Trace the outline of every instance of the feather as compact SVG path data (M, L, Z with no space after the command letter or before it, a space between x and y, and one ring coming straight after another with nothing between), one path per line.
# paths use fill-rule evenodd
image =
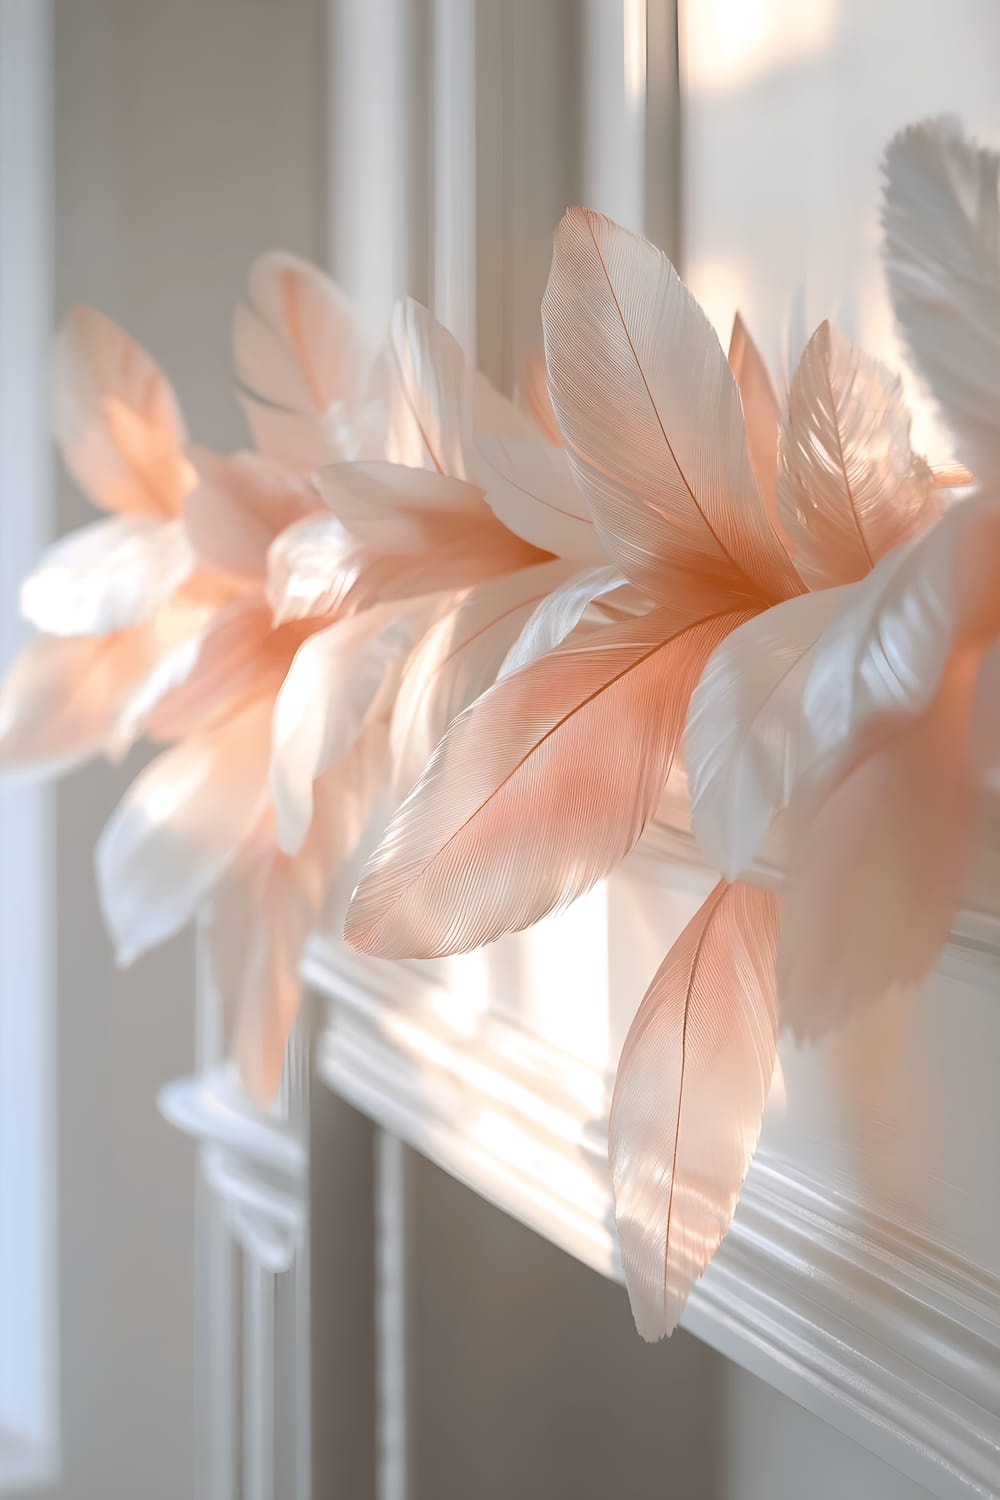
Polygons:
M269 554L267 594L275 613L276 623L313 616L356 612L381 602L458 589L527 566L545 557L500 526L488 521L486 531L476 522L467 533L458 529L448 540L440 539L433 548L412 550L412 537L407 551L383 554L373 546L351 536L335 516L311 518L287 529L273 544ZM397 534L396 539L402 546L406 539Z
M777 512L776 495L778 448L779 408L767 368L738 311L734 319L728 357L728 361L739 390L743 409L750 461L767 515L773 527L780 532Z
M150 722L161 701L183 686L197 671L205 642L229 619L230 610L238 603L244 610L250 603L244 598L235 600L230 593L203 588L200 576L196 575L185 585L143 625L114 639L134 638L143 643L144 668L123 703L115 733L105 750L113 758L120 758L149 728Z
M346 755L369 719L388 709L386 697L394 692L401 665L428 619L434 604L425 600L403 612L395 605L380 605L332 624L309 637L297 651L275 701L270 774L278 846L286 853L295 854L306 839L313 814L313 784L326 769Z
M189 921L223 875L265 808L271 703L265 695L221 725L178 744L157 757L132 784L103 831L94 854L101 905L119 963L126 966L147 949L173 935Z
M366 868L347 914L345 935L351 946L384 956L435 956L467 950L527 926L569 902L607 875L635 844L661 796L681 730L689 695L708 655L728 631L747 616L738 612L698 619L666 606L637 620L626 621L564 646L499 682L455 719L418 783L397 812Z
M886 557L869 577L850 590L850 607L836 615L817 645L802 704L817 749L815 763L793 795L789 825L789 879L782 938L781 995L790 1021L801 1034L821 1030L851 1007L922 980L950 929L970 852L980 755L971 738L982 669L1000 632L1000 504L975 498L953 506L929 533Z
M846 607L834 616L816 647L803 698L803 709L819 760L857 754L886 735L904 729L930 707L955 651L989 646L1000 632L1000 596L995 585L1000 572L1000 503L971 498L953 505L929 532L887 555L867 578L852 587Z
M386 456L390 461L414 468L425 468L456 479L476 480L476 465L472 442L472 413L470 383L463 352L454 337L425 309L410 298L397 302L391 317L388 358L388 414Z
M350 594L375 568L378 558L369 545L352 536L335 516L318 513L286 528L274 541L268 551L266 595L273 610L275 623L337 613L343 609ZM393 571L400 565L393 558L387 567Z
M973 764L976 771L996 792L1000 779L1000 640L986 649L981 666L970 732Z
M505 677L558 646L577 628L590 606L605 595L627 589L631 593L626 579L615 567L606 564L574 573L563 581L544 599L538 604L505 657L497 675Z
M619 1063L609 1122L609 1153L622 1258L633 1314L641 1336L652 1341L674 1331L693 1285L709 1264L729 1227L757 1140L774 1066L777 1019L774 972L778 932L778 901L775 894L746 885L718 884L668 953L645 995L627 1037Z
M222 456L200 448L193 455L200 482L184 502L184 523L194 549L203 562L237 578L257 584L265 578L268 546L284 529L320 509L314 493L288 472L254 453L243 452Z
M483 538L498 535L500 528L485 501L481 487L428 470L383 462L339 464L320 471L314 481L326 506L350 534L382 553L418 552L451 540L455 534L482 530Z
M389 731L385 716L369 718L360 734L344 756L316 780L313 788L314 810L309 833L297 857L300 868L312 870L311 880L325 887L357 851L384 785L389 753Z
M452 719L495 681L506 652L537 605L565 579L572 564L556 559L495 578L470 588L428 630L405 665L390 725L394 784L404 793L414 785Z
M21 583L21 614L40 630L55 636L103 635L132 628L144 622L190 576L196 561L181 520L166 522L146 515L122 515L105 518L76 529L46 549L37 568Z
M231 716L254 696L266 691L276 695L297 648L317 627L317 621L295 622L275 627L268 606L255 597L229 604L212 617L203 630L179 643L158 665L149 682L143 721L144 731L154 739L165 740L195 734Z
M956 438L959 454L984 483L997 476L1000 466L997 413L1000 408L1000 204L997 197L1000 157L967 141L955 120L943 118L914 125L893 138L884 155L883 250L895 313L913 357Z
M354 456L356 424L368 392L370 355L349 299L330 279L310 264L285 252L274 251L255 260L248 279L247 300L236 309L233 325L234 364L245 414L260 453L295 473L308 474L327 463Z
M115 753L125 750L132 737L122 744L122 722L127 716L131 700L155 660L155 635L146 628L104 637L62 638L42 635L30 642L12 664L0 687L0 767L4 772L36 770L47 773L65 772L99 753Z
M262 1108L268 1105L279 1087L287 1041L299 1010L301 991L299 972L307 938L321 917L334 872L354 850L370 814L384 768L386 740L384 724L372 724L344 759L323 775L315 784L316 812L310 833L300 853L294 859L274 849L272 816L266 816L216 890L212 904L210 935L213 972L220 992L231 1045L245 1089Z
M857 1008L888 993L918 985L930 971L951 930L958 907L960 886L971 856L976 813L976 787L969 747L969 730L980 652L966 649L950 659L933 702L905 731L867 753L807 775L793 798L789 822L789 858L782 921L779 986L783 1019L799 1037L817 1036Z
M55 339L53 358L53 430L65 464L76 482L97 506L122 513L173 517L179 514L184 497L196 479L183 451L185 436L183 421L171 387L150 356L109 319L91 308L75 307Z
M777 507L800 574L812 588L851 582L865 576L879 558L901 542L932 525L942 510L928 465L913 452L910 441L910 418L899 379L824 322L811 337L792 379L782 434Z
M277 853L258 871L247 892L240 985L232 1048L244 1088L261 1108L268 1106L279 1088L287 1042L299 1010L301 994L300 967L307 939L318 914L291 858Z
M559 556L589 562L605 560L605 553L590 516L587 504L573 477L565 451L541 441L507 441L484 434L477 438L480 483L484 486L486 501L494 515L512 532L543 551Z
M724 599L758 605L801 592L801 583L770 524L751 467L737 388L714 331L664 255L647 242L592 212L570 208L558 228L543 313L550 393L570 460L610 559L643 591L664 603L690 599L699 588L703 601Z
M480 371L471 371L467 377L473 441L483 434L508 442L538 442L541 435L537 424L532 416L502 393ZM478 476L478 464L473 447L469 444L470 461Z
M521 406L532 418L547 442L556 446L561 446L562 438L548 390L544 348L539 344L523 361L516 393Z
M970 471L961 465L951 464L931 465L931 475L933 484L940 488L963 488L975 484L975 478Z
M757 615L728 637L712 656L691 701L684 739L684 756L691 802L692 828L708 860L731 880L749 868L776 813L787 806L792 787L811 762L812 744L800 705L817 640L851 595L847 588L837 588L797 596Z

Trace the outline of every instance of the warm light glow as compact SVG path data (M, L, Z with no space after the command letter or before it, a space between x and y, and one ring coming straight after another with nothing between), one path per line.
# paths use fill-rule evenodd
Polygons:
M646 73L646 0L623 0L624 46L624 83L626 96L630 101L639 102L644 97Z
M827 47L833 34L836 16L835 0L753 0L698 0L684 9L685 46L689 89L721 92L744 86L783 67L816 57Z
M787 1114L788 1098L785 1077L780 1055L776 1055L772 1078L766 1106L768 1115L783 1119Z
M544 1036L600 1067L614 1061L608 1057L608 941L607 888L601 883L562 912L537 924L525 938L530 958L530 1005L532 1014Z
M754 269L748 258L733 254L702 254L692 259L688 266L686 279L716 331L724 348L728 348L734 315L738 310L746 317L748 308L753 307Z

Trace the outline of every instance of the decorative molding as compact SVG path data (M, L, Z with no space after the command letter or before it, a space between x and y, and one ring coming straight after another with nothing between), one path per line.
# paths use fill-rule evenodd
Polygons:
M302 1021L289 1042L281 1088L271 1112L263 1113L246 1098L233 1065L223 1059L220 1001L211 975L204 918L199 931L199 1072L164 1086L158 1100L163 1117L198 1143L196 1286L197 1500L311 1500L311 1334L309 1310L308 1173L310 1034Z
M721 1251L692 1296L684 1325L942 1497L997 1494L1000 1482L1000 1282L963 1259L823 1189L784 1161L759 1155L751 1168L734 1224ZM461 997L442 988L429 965L377 962L328 941L313 944L306 977L325 998L329 1022L317 1042L316 1061L322 1079L355 1106L493 1202L604 1275L621 1279L606 1158L606 1122L611 1080L606 1073L565 1054L495 1010L463 1021Z

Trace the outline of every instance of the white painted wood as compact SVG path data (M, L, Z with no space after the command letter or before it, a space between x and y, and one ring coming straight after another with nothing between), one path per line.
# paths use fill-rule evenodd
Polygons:
M410 0L328 0L329 89L328 126L330 172L328 186L329 256L336 277L350 292L373 339L381 339L393 300L406 292L427 300L429 217L427 75L428 24L424 5Z
M311 1337L309 1299L307 1129L310 1048L307 1029L301 1025L290 1040L281 1095L271 1113L261 1113L246 1099L231 1064L206 1062L197 1074L166 1086L158 1099L165 1118L199 1142L199 1169L205 1187L199 1200L198 1269L198 1391L199 1407L197 1495L246 1500L308 1500L311 1495ZM215 1032L219 1009L202 945L200 971L207 1038ZM277 1431L276 1380L282 1380L284 1430ZM289 1295L278 1300L278 1278L287 1286ZM289 1355L279 1361L279 1342Z
M195 1243L196 1282L195 1421L194 1500L239 1500L239 1423L235 1299L238 1286L238 1252L226 1221L224 1208L205 1173L204 1162L197 1163Z
M431 94L433 214L433 311L458 339L471 363L477 361L476 308L478 146L481 142L477 130L477 20L484 12L473 0L432 0L431 41ZM489 170L483 188L495 181L495 170Z
M55 1009L52 798L48 790L9 784L0 787L0 1488L55 1481L60 1461L57 1300ZM46 349L51 316L52 104L51 10L48 0L5 0L0 7L0 367L0 674L4 671L26 636L17 616L18 585L52 532Z
M243 1494L247 1500L275 1500L275 1273L254 1256L248 1256L244 1265L244 1345L245 1371L243 1425Z
M584 0L581 67L582 201L630 227L645 233L676 260L680 253L680 125L677 50L677 7L673 0Z
M409 1213L409 1176L406 1148L398 1136L382 1131L377 1137L375 1188L376 1238L377 1473L376 1478L378 1500L407 1500L412 1490L412 1440L410 1406L410 1340L408 1235Z
M498 1205L605 1275L620 1276L606 1159L606 1120L619 1034L627 1019L628 964L606 962L608 952L630 943L638 968L652 964L712 879L682 836L673 836L677 858L656 847L652 861L640 856L598 895L585 923L568 924L572 911L483 954L444 964L389 964L365 960L332 942L317 943L308 962L310 979L328 997L329 1025L317 1047L320 1076L359 1108ZM729 1238L691 1299L684 1325L941 1496L993 1495L1000 1482L1000 1245L985 1246L973 1215L937 1238L891 1212L891 1199L865 1196L865 1177L823 1174L800 1144L816 1100L794 1096L773 1092L762 1138ZM991 1006L1000 968L1000 942L985 954L981 940L957 937L926 1004L948 1014L976 993L981 1016ZM996 1140L995 1099L970 1101L966 1130ZM577 966L556 995L545 982L548 953L557 949ZM845 1103L840 1118L828 1121L825 1151L860 1128ZM973 1255L955 1248L967 1230ZM603 985L604 1036L597 1023ZM654 911L658 932L644 927Z

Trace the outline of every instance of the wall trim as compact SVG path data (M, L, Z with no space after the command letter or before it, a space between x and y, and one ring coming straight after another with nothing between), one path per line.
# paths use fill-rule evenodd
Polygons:
M725 1246L692 1295L683 1325L941 1497L995 1496L1000 1480L1000 1281L950 1252L827 1191L783 1162L757 1155ZM611 1080L496 1012L478 1017L473 1034L458 1020L461 1008L423 965L367 959L328 939L313 943L305 974L326 1003L327 1023L315 1046L320 1078L363 1112L497 1205L605 1276L621 1279L606 1161L606 1120Z

